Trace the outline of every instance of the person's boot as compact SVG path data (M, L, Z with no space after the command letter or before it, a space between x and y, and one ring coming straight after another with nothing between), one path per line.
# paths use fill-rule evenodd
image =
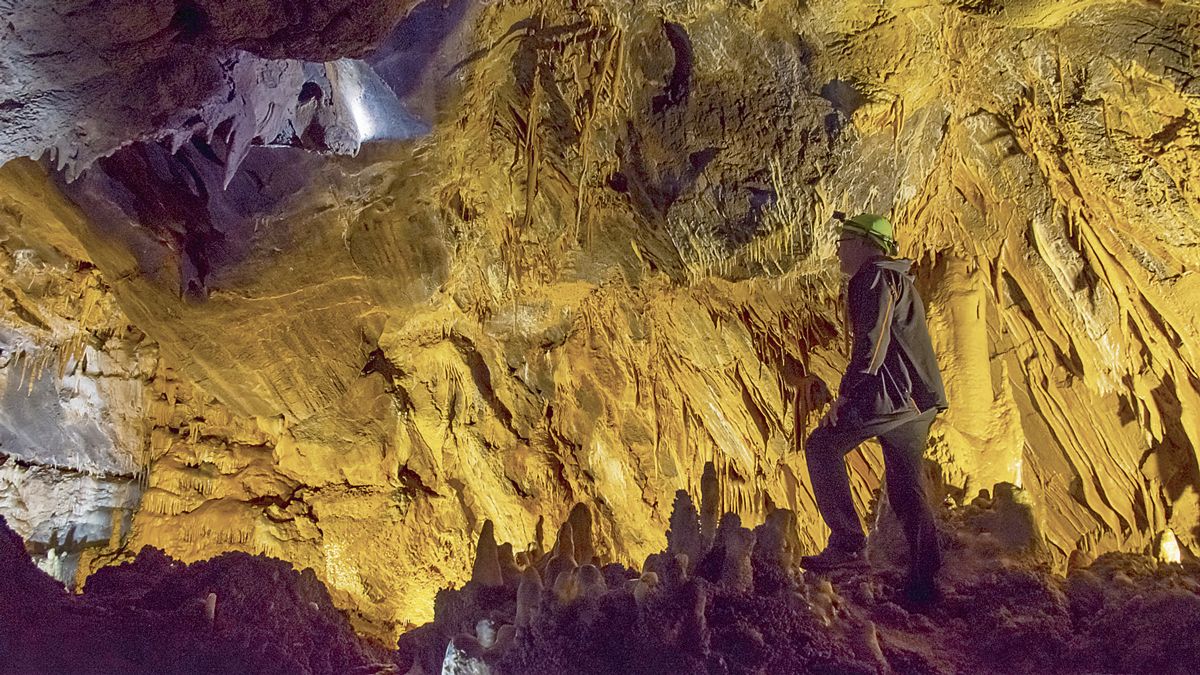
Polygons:
M837 569L853 569L864 568L868 566L865 548L851 549L842 548L834 545L829 545L821 552L815 555L801 557L800 566L805 569L813 571L825 571Z
M910 603L917 606L927 606L935 604L940 601L941 595L935 581L936 576L942 565L942 556L936 543L923 551L915 552L903 591L906 600Z
M941 593L933 576L917 575L909 575L903 590L903 597L907 604L916 610L937 604L941 599Z

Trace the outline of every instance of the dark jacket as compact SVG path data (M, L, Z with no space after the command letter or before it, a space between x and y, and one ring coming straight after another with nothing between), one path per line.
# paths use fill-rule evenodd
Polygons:
M946 409L949 405L929 335L923 302L913 284L911 261L880 258L862 266L849 282L847 299L853 336L851 359L839 388L839 396L852 414L863 419L913 410Z

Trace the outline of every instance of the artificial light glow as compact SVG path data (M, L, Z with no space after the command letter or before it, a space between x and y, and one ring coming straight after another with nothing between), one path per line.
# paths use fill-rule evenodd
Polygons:
M1159 543L1158 558L1160 562L1170 564L1180 564L1182 559L1180 546L1177 538L1173 530L1167 529L1162 533Z
M363 98L361 88L358 88L357 95L350 95L347 99L348 106L358 132L358 140L361 141L373 138L375 131L375 127L373 119L370 112L367 107Z

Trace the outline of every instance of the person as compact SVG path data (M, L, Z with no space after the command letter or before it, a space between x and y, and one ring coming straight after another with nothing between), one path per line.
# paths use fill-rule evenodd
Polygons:
M803 568L818 571L866 564L864 533L853 503L844 456L867 439L878 437L884 450L886 495L905 532L911 553L906 592L912 600L931 601L937 591L933 580L942 563L932 511L927 501L920 464L934 416L949 406L927 326L924 305L913 283L910 260L892 258L899 253L891 222L879 215L862 214L843 221L837 248L842 272L849 279L846 296L853 339L850 361L840 384L837 398L803 447L818 510L832 532L826 548L818 554L801 558Z

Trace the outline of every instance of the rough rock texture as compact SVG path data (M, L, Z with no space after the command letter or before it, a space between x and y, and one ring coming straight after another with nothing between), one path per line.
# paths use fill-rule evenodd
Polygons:
M1062 579L1038 563L1040 539L1025 526L1029 513L998 496L1021 491L997 486L995 502L973 504L947 514L941 528L948 554L939 604L914 606L899 594L896 548L873 550L874 571L841 572L826 578L801 573L793 566L801 550L791 512L776 510L754 531L738 526L736 514L724 514L713 542L700 542L693 558L672 551L695 544L701 522L687 492L677 495L668 548L648 558L641 575L620 565L573 560L594 545L585 507L577 505L550 553L495 545L489 522L476 550L475 575L460 589L440 592L435 621L403 636L393 653L355 636L311 570L297 572L284 562L237 552L185 566L152 547L142 550L134 561L94 573L80 595L69 595L32 565L16 535L0 525L0 672L379 673L764 673L787 672L872 673L1006 673L1191 672L1200 653L1200 568L1129 554L1108 554ZM1024 539L1004 536L1024 529Z
M0 198L0 226L6 243L0 251L2 311L0 324L0 509L11 525L32 547L39 565L70 585L84 547L118 545L137 506L147 465L145 450L146 399L157 364L157 348L125 320L96 268L78 261L82 251L67 234L55 231L36 193Z
M323 151L354 153L362 139L384 136L363 125L362 108L370 109L378 77L363 63L338 57L357 56L384 38L414 3L371 0L306 2L201 0L166 3L13 0L0 4L0 130L0 161L50 152L52 160L72 178L100 159L137 140L164 141L177 148L196 135L211 141L215 134L228 145L228 165L235 168L251 143L296 144Z
M423 671L520 673L764 673L787 672L888 673L1190 672L1200 646L1194 633L1200 619L1200 587L1196 565L1161 564L1143 556L1107 553L1089 567L1075 569L1065 581L1036 561L1045 554L1038 532L1024 527L1030 514L1001 497L944 514L940 535L948 555L941 582L945 598L933 605L913 604L900 591L903 545L873 550L874 571L841 571L827 577L797 570L799 552L790 511L776 511L754 531L738 526L735 514L723 515L717 537L691 557L671 552L683 543L678 528L699 526L689 495L680 490L673 514L668 550L648 557L640 576L618 565L574 566L558 571L552 588L534 582L554 576L554 560L532 556L529 570L509 574L499 589L474 578L460 590L440 594L435 621L400 638L399 664L415 663ZM896 522L881 529L894 538L900 526ZM1021 491L997 485L997 496Z
M125 541L94 557L96 564L152 543L189 562L232 549L275 555L316 570L359 629L386 636L429 618L436 590L469 576L468 551L489 519L497 540L549 548L548 531L577 502L592 506L597 556L630 564L661 548L676 489L697 493L703 464L714 462L720 506L755 527L777 506L797 513L798 545L812 549L824 540L796 444L822 411L845 357L829 255L831 210L888 212L916 266L953 406L933 432L942 494L962 505L998 481L1023 486L1060 572L1071 558L1150 549L1170 530L1186 554L1198 550L1200 406L1197 250L1197 9L1179 3L1060 2L614 2L425 3L364 61L433 124L420 140L366 146L354 160L256 146L232 164L220 135L179 146L134 142L73 181L24 160L0 168L0 205L32 237L42 231L99 274L112 299L160 351L159 375L146 387L149 488ZM882 476L879 455L870 449L849 456L858 500L865 511ZM312 58L282 47L260 57ZM390 73L413 73L404 87Z
M185 567L154 549L146 549L131 563L105 569L90 578L82 595L72 595L34 567L17 536L0 521L0 615L0 672L7 673L321 673L389 673L386 651L361 640L330 601L326 591L311 571L297 572L286 563L237 553L226 554L209 561Z

